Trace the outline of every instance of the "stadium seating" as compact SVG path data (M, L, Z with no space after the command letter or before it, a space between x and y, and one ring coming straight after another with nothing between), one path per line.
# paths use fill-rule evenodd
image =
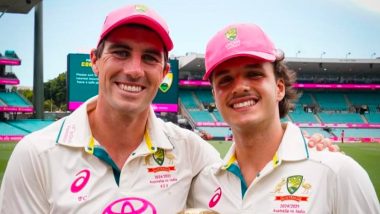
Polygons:
M311 93L307 92L303 92L297 103L297 104L304 105L302 104L309 105L314 104L314 101L313 101Z
M35 120L30 119L28 120L18 120L8 121L8 124L12 125L12 126L26 131L30 133L45 127L53 122L52 120L43 120L33 119Z
M380 104L380 93L378 92L350 92L346 94L348 95L347 96L352 105L363 105L376 106Z
M189 113L194 121L197 122L215 122L215 121L209 112L205 110L189 110Z
M0 92L0 100L6 104L6 105L11 106L31 106L31 104L26 100L21 97L18 93L14 92Z
M297 112L293 112L289 113L289 115L292 119L292 121L302 123L318 123L318 122L313 113L308 113L301 111L295 111Z
M302 123L319 123L319 122L316 118L312 112L305 112L302 106L300 105L296 105L296 107L294 111L293 112L289 112L289 115L292 120L292 121Z
M317 101L322 110L327 111L344 111L348 109L348 106L344 96L343 93L337 92L332 92L328 91L330 92L314 92L313 95Z
M354 113L336 113L328 112L330 113L325 112L321 112L318 114L322 122L327 123L364 123L363 119L361 118L360 114Z
M365 114L365 116L367 119L369 123L380 123L380 113L373 112L369 112L371 113Z
M188 109L194 109L198 108L198 107L195 100L194 99L193 92L189 90L180 90L179 93L179 97L182 104Z
M225 121L224 120L221 115L219 111L214 111L213 113L215 117L217 120L217 121L221 122Z
M9 136L18 135L25 135L29 133L29 132L26 131L13 126L8 124L8 123L0 121L0 131L1 129L0 135L5 135Z
M201 102L201 103L205 103L210 104L208 103L213 103L214 101L212 94L210 90L196 90L195 93L197 97Z
M380 114L379 109L380 95L378 92L358 91L311 91L303 91L293 110L286 117L281 119L281 123L289 121L296 123L320 124L321 123L343 124L354 123L358 124L375 123L380 123ZM211 103L215 102L212 96L210 89L197 89L188 89L180 90L180 98L194 122L224 122L220 113L216 108L213 112L209 112L203 108L201 104ZM358 137L363 138L372 137L379 138L378 129L353 129L345 128L346 133L345 137ZM339 139L341 130L333 128L329 130L324 130L323 128L301 127L301 129L306 131L310 134L319 133L323 134L325 137ZM225 137L230 134L228 127L197 127L217 138ZM360 114L357 107L368 106L368 112Z

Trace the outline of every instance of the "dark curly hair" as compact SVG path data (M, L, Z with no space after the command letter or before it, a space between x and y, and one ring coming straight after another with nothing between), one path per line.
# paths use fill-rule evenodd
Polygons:
M276 60L274 63L275 76L276 80L281 79L284 81L285 89L285 95L283 99L279 102L279 108L280 118L281 118L285 117L288 113L290 109L294 108L295 103L298 99L300 95L294 87L293 89L293 84L295 83L296 79L296 73L292 70L288 68L283 60L283 59L279 60Z

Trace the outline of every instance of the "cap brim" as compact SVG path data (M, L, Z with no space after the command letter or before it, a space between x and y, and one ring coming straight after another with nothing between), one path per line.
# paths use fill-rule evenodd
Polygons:
M219 59L213 66L208 69L203 77L203 80L208 80L214 69L222 63L233 58L240 57L247 57L258 60L260 62L274 62L276 58L274 54L272 54L261 52L250 51L246 52L242 52L230 55L227 56Z

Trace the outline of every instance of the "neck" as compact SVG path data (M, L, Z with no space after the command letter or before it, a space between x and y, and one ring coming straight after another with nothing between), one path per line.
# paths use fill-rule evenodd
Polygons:
M138 115L130 115L122 114L114 110L109 110L101 106L98 101L98 106L92 111L88 112L89 121L93 137L103 146L116 164L121 168L132 152L139 146L143 139L146 125L148 120L149 108Z
M264 127L252 127L248 129L242 130L237 129L233 129L235 145L236 145L235 152L236 157L242 173L247 185L250 185L253 181L258 173L262 170L269 161L271 161L277 150L280 144L284 133L284 129L281 124L279 120L274 123L272 123L268 126Z

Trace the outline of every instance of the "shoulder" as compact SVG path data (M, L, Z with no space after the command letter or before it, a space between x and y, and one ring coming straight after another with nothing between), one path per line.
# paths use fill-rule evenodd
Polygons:
M363 177L368 177L367 173L362 166L351 157L347 155L338 152L320 151L310 150L310 160L314 161L327 168L333 173L334 173L338 180L353 179Z
M334 172L336 173L340 173L344 171L353 169L358 168L362 168L354 159L347 155L343 154L339 152L319 151L313 150L309 150L310 154L310 160L314 161L320 164L329 168Z
M198 177L202 177L207 178L216 177L216 175L219 175L227 172L226 170L222 170L223 165L223 161L221 160L216 162L215 162L207 166L200 172Z
M38 153L46 150L56 145L56 139L59 133L60 128L63 122L63 119L56 121L44 128L26 135L21 141L17 143L15 150L15 152L19 152L34 151Z
M378 213L380 209L375 190L366 170L357 162L349 156L338 152L332 152L324 151L320 152L312 151L310 155L310 159L319 163L329 169L332 175L336 197L337 213ZM354 203L347 203L347 201L356 202Z

